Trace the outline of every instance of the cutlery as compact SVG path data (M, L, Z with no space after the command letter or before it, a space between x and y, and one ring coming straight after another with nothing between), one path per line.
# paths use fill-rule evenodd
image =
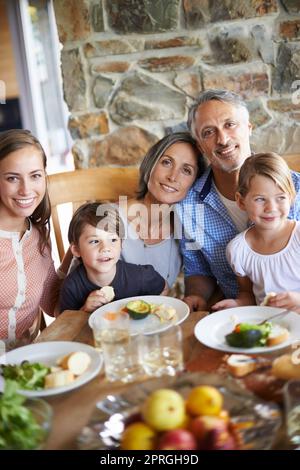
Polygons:
M289 309L286 309L281 312L271 316L258 323L255 324L258 325L263 325L263 324L280 316L285 315L291 312Z

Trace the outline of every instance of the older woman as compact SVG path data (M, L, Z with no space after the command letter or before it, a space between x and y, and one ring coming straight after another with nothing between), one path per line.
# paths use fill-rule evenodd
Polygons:
M191 135L182 131L166 136L149 149L140 166L139 190L136 198L120 204L120 213L128 230L123 243L121 256L125 261L138 264L151 264L165 279L171 288L181 268L181 257L176 236L180 237L180 231L181 227L177 227L176 221L172 210L172 206L183 199L196 179L205 170L205 163ZM177 235L176 228L180 228Z

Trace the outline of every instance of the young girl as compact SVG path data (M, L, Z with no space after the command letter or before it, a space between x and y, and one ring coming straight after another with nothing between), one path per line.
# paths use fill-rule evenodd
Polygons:
M296 195L289 168L284 159L274 153L261 153L248 158L240 169L238 189L236 197L239 207L247 212L249 219L252 224L250 228L236 236L228 245L226 252L227 258L232 268L238 277L239 294L236 300L230 299L223 300L214 305L214 310L243 305L261 304L267 293L273 292L277 293L269 299L268 305L292 310L300 313L300 222L288 219L290 207Z
M0 337L10 348L31 342L38 331L40 312L40 307L50 315L54 315L54 308L58 298L59 280L54 268L49 242L49 227L50 207L46 179L46 157L43 149L39 142L29 131L16 129L0 133L0 281L1 285L0 296Z

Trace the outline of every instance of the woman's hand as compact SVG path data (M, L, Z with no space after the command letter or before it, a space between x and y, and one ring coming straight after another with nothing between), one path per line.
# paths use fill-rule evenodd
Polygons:
M270 298L267 305L271 307L283 308L286 309L300 313L300 293L296 292L292 292L286 291L288 292L283 292L275 295Z
M87 298L85 303L81 309L82 310L88 313L91 313L98 308L107 303L107 301L105 297L100 292L100 290L96 290L91 292Z

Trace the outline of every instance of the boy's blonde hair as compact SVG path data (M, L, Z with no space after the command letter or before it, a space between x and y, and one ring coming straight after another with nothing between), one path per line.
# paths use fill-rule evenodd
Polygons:
M292 201L295 197L296 193L292 178L290 169L284 159L276 153L271 152L267 153L258 153L247 158L240 169L237 192L241 194L242 197L245 197L249 191L251 180L255 175L260 175L269 178L285 193L289 194Z
M80 237L86 225L90 225L107 232L117 234L120 239L124 238L124 225L122 220L120 217L117 207L109 203L93 202L95 203L87 203L79 207L74 214L70 223L68 234L68 239L70 244L78 245Z

